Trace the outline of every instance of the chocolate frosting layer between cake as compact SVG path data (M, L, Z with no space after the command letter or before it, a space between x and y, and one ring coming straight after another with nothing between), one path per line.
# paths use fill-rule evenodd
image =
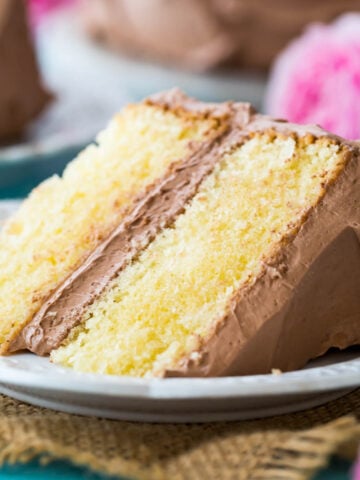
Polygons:
M54 293L11 345L10 351L26 348L39 354L45 354L60 346L72 328L80 322L85 309L108 286L112 279L150 243L161 229L171 224L195 194L201 181L211 172L220 155L232 149L257 132L265 132L306 137L311 141L324 137L340 144L347 163L336 182L326 186L327 193L316 206L307 212L301 229L285 240L281 252L264 264L262 274L239 291L229 304L226 316L214 322L214 329L187 358L182 359L176 368L156 373L161 376L210 376L263 373L274 367L287 370L301 366L310 359L323 353L331 346L343 348L360 342L360 188L359 144L344 141L315 126L302 127L255 114L248 104L226 104L219 106L210 106L184 97L181 93L173 91L147 100L167 108L207 113L214 109L227 120L227 129L216 139L203 145L200 150L172 167L164 178L153 186L106 241L99 246L81 267L72 274Z

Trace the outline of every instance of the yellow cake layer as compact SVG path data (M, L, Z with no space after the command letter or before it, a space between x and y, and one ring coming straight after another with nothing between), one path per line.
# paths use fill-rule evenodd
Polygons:
M278 250L285 235L299 227L308 209L317 203L323 194L326 183L338 174L345 160L337 145L321 138L314 143L305 139L259 134L232 153L224 156L213 172L202 184L199 191L172 227L164 230L133 264L123 271L102 296L88 310L81 325L74 329L63 346L52 352L52 360L80 371L123 375L142 376L160 375L166 367L174 367L180 358L197 348L198 337L207 337L211 327L224 313L227 302L242 285L259 274L264 260Z
M175 114L155 106L140 104L130 106L114 118L106 130L99 135L98 144L89 146L67 167L62 177L54 176L40 185L23 204L18 212L7 224L0 235L0 342L2 350L6 349L7 339L19 330L33 315L47 296L89 253L112 229L122 218L124 210L145 187L164 174L169 165L187 155L189 151L189 142L204 140L206 132L210 130L215 134L217 122L211 119Z

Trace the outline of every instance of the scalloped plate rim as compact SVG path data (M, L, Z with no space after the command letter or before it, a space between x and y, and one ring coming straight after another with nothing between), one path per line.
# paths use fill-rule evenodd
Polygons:
M228 398L270 395L299 394L314 392L321 392L355 387L360 386L360 358L345 361L334 364L289 372L278 375L273 374L230 377L208 378L195 378L147 379L96 374L80 373L51 363L48 358L38 357L30 353L22 353L6 357L0 357L0 383L23 387L31 387L42 390L74 393L79 394L84 393L109 397L117 396L123 398L134 397L146 399L184 399L207 398Z

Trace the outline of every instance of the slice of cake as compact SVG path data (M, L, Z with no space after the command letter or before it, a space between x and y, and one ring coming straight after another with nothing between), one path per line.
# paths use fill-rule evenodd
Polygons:
M53 361L80 371L133 376L210 376L248 374L298 368L331 347L343 348L360 342L360 232L359 145L340 139L316 127L301 127L258 115L246 104L205 105L188 99L180 93L173 92L151 98L149 106L132 107L137 120L130 119L128 111L121 117L129 120L129 125L114 132L112 127L104 134L98 147L92 147L71 166L62 180L52 180L35 192L8 226L22 245L10 252L5 241L1 252L6 252L11 272L1 279L3 311L15 321L20 318L9 351L25 348L39 354L50 354ZM220 135L213 131L214 141L198 147L192 155L184 155L175 168L165 169L166 158L179 141L179 135L169 136L171 122L181 122L173 112L191 112L192 118L203 118L205 110L209 119L221 115L223 128ZM127 197L128 209L122 215L113 213L114 198L130 183L124 177L127 166L135 159L138 178ZM56 209L62 196L69 197L70 192L77 198L63 212L65 227L55 227L51 206ZM144 122L155 110L161 118L159 124L152 121L147 128L164 127L144 140L144 128L137 128L137 122ZM127 145L126 161L112 152L118 137ZM138 159L149 156L149 151L156 154L156 174ZM35 306L29 301L36 292L34 281L41 277L42 293ZM23 274L24 259L30 257L27 249L36 254L36 266L29 260L25 269L32 277ZM66 265L61 275L53 275L57 264ZM118 176L116 185L109 186L103 177L114 179ZM135 199L145 183L149 186L145 194ZM202 120L196 130L198 137L205 130ZM187 145L186 141L176 152L178 160ZM47 208L40 212L38 194ZM43 271L52 273L44 281ZM32 321L20 331L33 313Z
M149 100L137 105L130 105L114 118L106 130L99 135L97 144L91 145L69 164L61 178L55 176L47 180L34 190L14 217L9 220L0 234L0 343L2 352L6 352L10 341L33 317L44 302L69 276L76 269L80 267L90 254L114 229L125 218L142 202L147 190L159 189L166 178L173 175L181 166L184 158L191 162L198 151L207 151L226 128L226 112L216 108L193 111L191 104L169 106ZM155 235L160 226L155 226L148 239L143 239L144 244Z
M20 134L29 121L38 115L48 103L51 97L49 93L42 86L34 51L27 23L25 0L1 0L0 5L0 66L1 70L0 77L0 139L10 139Z

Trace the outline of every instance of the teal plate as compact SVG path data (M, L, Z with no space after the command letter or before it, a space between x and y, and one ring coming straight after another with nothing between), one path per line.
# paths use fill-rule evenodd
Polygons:
M43 466L36 460L26 464L8 465L3 466L0 470L0 476L1 480L59 480L63 479L70 480L131 480L121 476L110 476L98 474L89 470L84 467L79 467L64 461L55 461ZM351 474L351 467L350 463L337 457L333 457L329 465L316 475L312 480L346 480L355 479Z
M46 178L54 174L61 174L67 163L73 159L86 145L82 144L36 153L32 153L28 152L28 155L19 155L15 158L8 157L0 154L0 199L9 198L20 198L25 196L40 182Z

